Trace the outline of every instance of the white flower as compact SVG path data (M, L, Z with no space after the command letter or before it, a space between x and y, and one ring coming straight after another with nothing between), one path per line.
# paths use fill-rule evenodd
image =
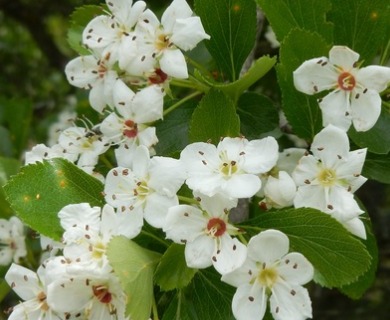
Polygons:
M243 265L238 269L228 274L222 276L222 280L238 288L233 298L232 305L233 313L237 320L255 320L263 318L267 307L267 299L270 298L270 310L272 315L275 320L301 320L312 317L311 301L307 289L301 286L312 280L314 272L313 268L309 261L301 254L296 252L288 253L289 249L289 241L287 236L279 231L275 230L267 230L255 236L249 241L247 259Z
M104 192L107 203L130 215L136 215L143 216L148 223L157 228L162 228L169 208L178 204L178 198L176 194L184 182L185 176L185 172L178 160L166 157L154 157L150 160L148 149L143 146L139 146L134 153L133 164L132 169L128 168L118 167L110 170L106 178Z
M264 188L264 195L265 199L261 201L260 205L261 207L265 206L266 209L275 208L281 208L288 207L293 205L294 198L296 194L296 186L294 181L288 173L284 171L279 171L275 177L271 175L268 178Z
M32 164L38 162L42 162L45 160L56 158L61 158L69 160L71 162L77 162L78 155L74 153L68 153L66 149L64 149L61 145L57 144L53 145L54 146L49 147L43 144L37 144L29 151L25 153L25 165Z
M294 82L295 86L298 90L307 94L314 94L326 90L333 90L328 94L318 101L322 112L324 126L332 124L346 131L348 130L352 122L357 131L366 131L374 126L380 114L381 108L381 99L379 93L387 88L387 86L390 81L390 68L379 66L369 66L361 68L358 67L359 54L344 46L334 46L329 53L329 59L325 57L315 58L304 62L298 69L294 71Z
M154 127L146 125L162 118L163 112L163 100L164 94L159 86L155 85L150 86L135 93L122 82L119 80L115 83L113 96L116 112L111 113L102 123L100 127L101 132L109 139L117 143L128 143L135 139L137 145L144 145L149 148L158 142Z
M9 265L12 261L19 262L19 260L27 255L26 247L25 242L25 237L24 226L22 222L16 217L12 217L8 220L4 219L0 219L0 265Z
M331 215L339 221L347 221L356 217L363 212L359 207L353 196L353 192L359 188L367 179L360 175L361 173L366 154L367 149L360 149L353 151L349 151L349 142L347 134L342 130L332 125L329 125L315 136L311 148L312 155L303 156L298 165L293 173L293 177L296 183L298 188L294 203L295 207L312 207L327 213Z
M228 273L242 265L246 257L246 247L240 242L231 236L238 234L238 229L228 222L229 210L237 205L237 199L227 199L221 195L210 197L199 195L200 204L202 209L193 206L185 205L178 205L169 209L164 229L168 238L179 244L185 244L185 257L187 265L191 268L206 268L213 265L218 272L222 274Z
M77 118L77 114L76 112L69 109L68 109L61 111L58 116L57 121L51 124L48 130L48 144L49 146L53 146L57 144L60 133L64 130L73 125ZM74 106L76 103L76 98L74 97L70 97L69 100L75 100L71 102L73 103Z
M106 105L113 106L112 89L115 82L118 77L117 72L113 68L113 63L109 61L109 54L105 58L99 59L92 55L76 57L68 63L65 68L65 73L70 84L77 87L90 90L89 97L90 105L97 111L101 113L106 106Z
M90 320L122 320L126 319L125 314L126 296L121 287L119 281L113 273L102 273L101 270L92 268L81 268L76 271L71 272L67 276L61 277L53 281L48 285L47 292L47 303L56 311L66 313L77 314L81 319Z
M97 132L81 127L70 127L62 132L59 138L59 145L66 150L66 153L78 156L77 165L79 167L88 173L92 173L93 170L98 161L99 155L107 151L110 146L109 140Z
M161 19L161 24L154 14L150 10L146 10L141 16L137 25L136 29L140 34L144 34L146 41L150 43L149 52L143 57L152 55L158 59L161 70L168 75L178 78L188 78L188 73L185 58L180 49L185 51L193 49L201 40L211 38L205 32L199 17L192 16L193 12L185 0L174 0L168 8L164 12Z
M243 138L227 138L220 141L217 147L211 144L200 142L188 145L181 153L180 159L186 167L188 174L187 185L193 190L209 196L221 193L233 198L248 198L253 196L261 187L261 181L258 175L269 171L276 163L278 156L278 145L276 141L273 137L269 137L259 140L255 140L249 141Z
M12 264L4 278L10 286L21 299L25 301L16 305L8 319L11 320L19 320L23 319L34 320L62 320L65 318L65 314L56 312L47 304L47 290L46 271L43 265L38 268L37 274L30 270L16 264Z
M139 234L141 227L142 217L133 216L122 213L115 213L114 209L109 205L105 205L102 210L100 207L91 207L85 202L80 204L73 204L65 206L58 214L61 225L64 229L63 240L64 245L63 254L68 259L89 265L94 265L100 268L106 268L110 270L105 252L108 244L112 237L118 235L123 235L129 238L132 238Z

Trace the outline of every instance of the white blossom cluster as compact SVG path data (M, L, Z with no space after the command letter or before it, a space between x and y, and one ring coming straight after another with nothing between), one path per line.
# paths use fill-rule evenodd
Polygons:
M71 126L63 130L53 146L38 145L26 154L26 164L62 156L89 173L99 177L104 184L104 197L106 204L102 209L85 203L68 205L58 213L64 232L61 242L53 245L56 249L41 265L36 273L16 264L12 265L5 279L24 302L14 307L9 319L127 319L125 313L127 298L106 256L107 245L113 236L121 235L131 239L139 235L145 222L164 231L166 238L185 246L185 259L188 267L200 269L212 266L221 274L221 280L238 288L231 304L236 319L263 319L269 302L270 312L276 320L304 319L312 317L311 301L304 285L313 279L314 267L301 253L289 252L289 238L278 230L266 230L251 238L246 245L241 230L229 220L230 211L243 198L261 197L260 205L263 209L294 207L316 208L332 216L358 237L366 238L366 231L359 217L363 212L352 195L366 180L361 174L367 149L351 150L346 132L352 120L357 129L366 129L372 125L361 111L360 101L377 104L377 93L385 82L375 81L372 88L365 84L371 72L379 72L381 79L388 79L384 69L356 69L357 55L336 46L329 60L322 58L307 62L294 73L298 89L310 94L337 87L333 97L321 99L320 105L329 117L324 116L324 129L315 136L309 151L296 148L280 151L277 141L272 137L249 141L243 137L225 137L216 145L200 142L190 144L182 150L179 159L154 155L153 147L158 141L152 122L162 119L164 93L170 78L185 78L189 75L182 50L192 50L202 39L208 39L199 18L195 16L185 0L174 0L162 15L161 22L143 1L107 0L107 13L94 18L83 31L83 43L92 54L74 59L65 67L69 82L78 87L88 89L90 105L104 118L101 123L85 127ZM99 157L114 147L116 165L104 176L95 171ZM336 98L346 102L342 113L332 114ZM184 182L193 193L191 198L180 197L178 193ZM353 62L348 70L343 68L343 52L348 52ZM319 76L322 71L336 78L330 85ZM308 75L318 74L312 81Z

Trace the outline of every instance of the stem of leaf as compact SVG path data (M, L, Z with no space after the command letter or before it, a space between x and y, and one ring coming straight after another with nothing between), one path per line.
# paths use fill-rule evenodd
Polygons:
M201 64L191 58L187 56L186 55L186 60L193 66L204 74L208 74L208 75L210 74L209 70L208 70Z
M102 154L100 157L101 161L108 167L106 168L112 169L114 166L112 164L107 158L105 154Z
M154 294L153 296L152 310L153 314L153 320L159 320L157 306Z
M183 202L190 204L199 204L199 203L196 199L192 198L190 198L182 196L178 196L178 199Z
M190 100L195 97L202 94L202 92L198 91L195 92L187 96L180 100L179 101L168 108L163 112L163 116L165 116L176 109L177 108L189 100Z

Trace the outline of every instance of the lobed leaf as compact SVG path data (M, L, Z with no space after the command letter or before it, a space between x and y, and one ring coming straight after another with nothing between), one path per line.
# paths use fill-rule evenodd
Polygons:
M254 45L256 33L256 3L252 0L195 0L195 10L201 19L206 32L211 36L211 40L204 42L207 48L221 70L228 77L230 81L234 81L239 78L240 71L246 59Z
M12 208L25 224L44 235L56 240L61 238L63 231L57 215L60 210L65 206L69 204L88 203L92 206L103 206L103 184L92 176L86 173L73 164L61 158L51 159L51 160L29 165L22 168L19 174L15 176L5 185L4 189Z

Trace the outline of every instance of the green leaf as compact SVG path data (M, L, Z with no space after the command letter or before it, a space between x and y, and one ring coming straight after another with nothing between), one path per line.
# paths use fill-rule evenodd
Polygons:
M352 126L348 133L349 136L357 146L364 148L367 147L370 152L378 154L388 154L390 151L390 113L383 108L381 114L375 126L368 131L364 132L357 132Z
M362 174L366 177L383 183L390 184L390 154L384 155L380 155L368 153L365 161Z
M382 46L389 41L390 27L390 9L388 1L378 0L331 0L333 9L329 12L328 19L334 23L334 43L346 45L360 54L362 59L368 64L373 60L380 50Z
M88 203L92 206L103 206L103 200L102 194L103 188L103 184L98 180L83 171L68 161L60 158L50 160L26 166L21 169L20 173L9 180L4 189L12 208L25 224L37 231L56 240L61 238L63 231L57 215L60 210L65 206L69 204Z
M273 130L279 126L279 115L277 110L272 101L266 96L251 92L247 92L242 95L238 101L237 112L240 118L241 132L247 139L259 139L263 134Z
M94 18L99 15L105 14L103 6L90 5L86 5L78 8L71 14L70 19L70 27L68 30L68 36L67 40L71 48L75 50L78 54L83 55L87 55L91 54L89 50L82 44L82 34L85 28L90 21Z
M9 130L2 126L0 126L0 156L11 157L13 156L13 147L10 135Z
M146 320L150 318L152 304L153 302L153 274L157 264L159 262L161 255L155 252L147 250L141 247L134 242L122 236L118 236L113 238L109 243L107 250L107 256L112 267L113 267L115 274L119 277L122 287L127 295L128 299L126 314L130 316L132 320Z
M359 277L357 281L349 285L341 287L340 291L345 294L349 297L353 299L360 299L367 290L371 287L375 280L378 262L378 248L376 242L375 236L373 233L371 223L367 214L360 216L365 225L367 236L367 240L360 240L367 248L372 258L372 260L369 270Z
M304 139L311 140L322 128L322 118L320 109L316 98L302 93L296 90L293 83L293 72L306 60L322 56L327 56L329 51L329 47L323 38L319 35L315 33L311 33L300 29L293 29L284 40L281 44L280 53L280 63L277 67L278 78L282 94L282 104L283 110L289 122L293 129L293 133Z
M5 194L2 188L11 176L17 174L21 165L19 161L15 159L11 158L4 158L0 157L0 187L1 185L0 192L0 216L4 218L9 218L13 213L13 212L6 198Z
M177 319L184 320L190 319L205 320L213 320L217 319L232 320L234 319L231 309L232 298L236 289L220 280L221 277L215 270L211 269L200 270L195 276L190 286L185 290L179 290L177 295L168 308L164 315L163 320Z
M326 21L326 15L332 6L330 0L293 0L275 0L271 1L267 0L256 0L259 5L264 12L272 27L280 43L285 38L292 29L297 28L315 32L323 37L328 43L332 43L333 35L333 28L332 24ZM309 42L306 46L311 45Z
M181 106L164 117L164 121L159 121L156 125L156 133L159 138L159 142L155 148L158 155L170 156L183 150L185 146L189 144L188 132L189 128L189 123L194 110L196 106L196 100L190 100Z
M221 137L235 137L239 135L240 131L240 126L239 117L237 116L235 106L231 99L221 92L213 89L211 89L202 99L193 113L190 125L189 137L191 142L201 141L205 142L211 140L212 143L216 144L220 141Z
M364 274L370 266L372 259L364 244L352 235L337 221L328 215L315 209L307 208L302 208L298 209L290 209L261 213L255 218L244 223L266 229L276 229L282 231L289 237L290 241L291 251L296 251L302 253L313 265L316 271L314 280L323 286L331 288L334 287L341 287L351 283L357 281L358 277Z
M185 246L173 243L167 250L164 254L157 268L155 275L155 279L156 283L160 286L162 290L167 291L175 289L180 289L186 287L191 281L194 276L198 270L187 267L184 255L184 250Z
M246 59L254 45L256 33L256 3L252 0L195 0L195 10L201 19L206 32L211 36L211 39L205 42L207 48L221 70L232 82L238 79L242 67Z

